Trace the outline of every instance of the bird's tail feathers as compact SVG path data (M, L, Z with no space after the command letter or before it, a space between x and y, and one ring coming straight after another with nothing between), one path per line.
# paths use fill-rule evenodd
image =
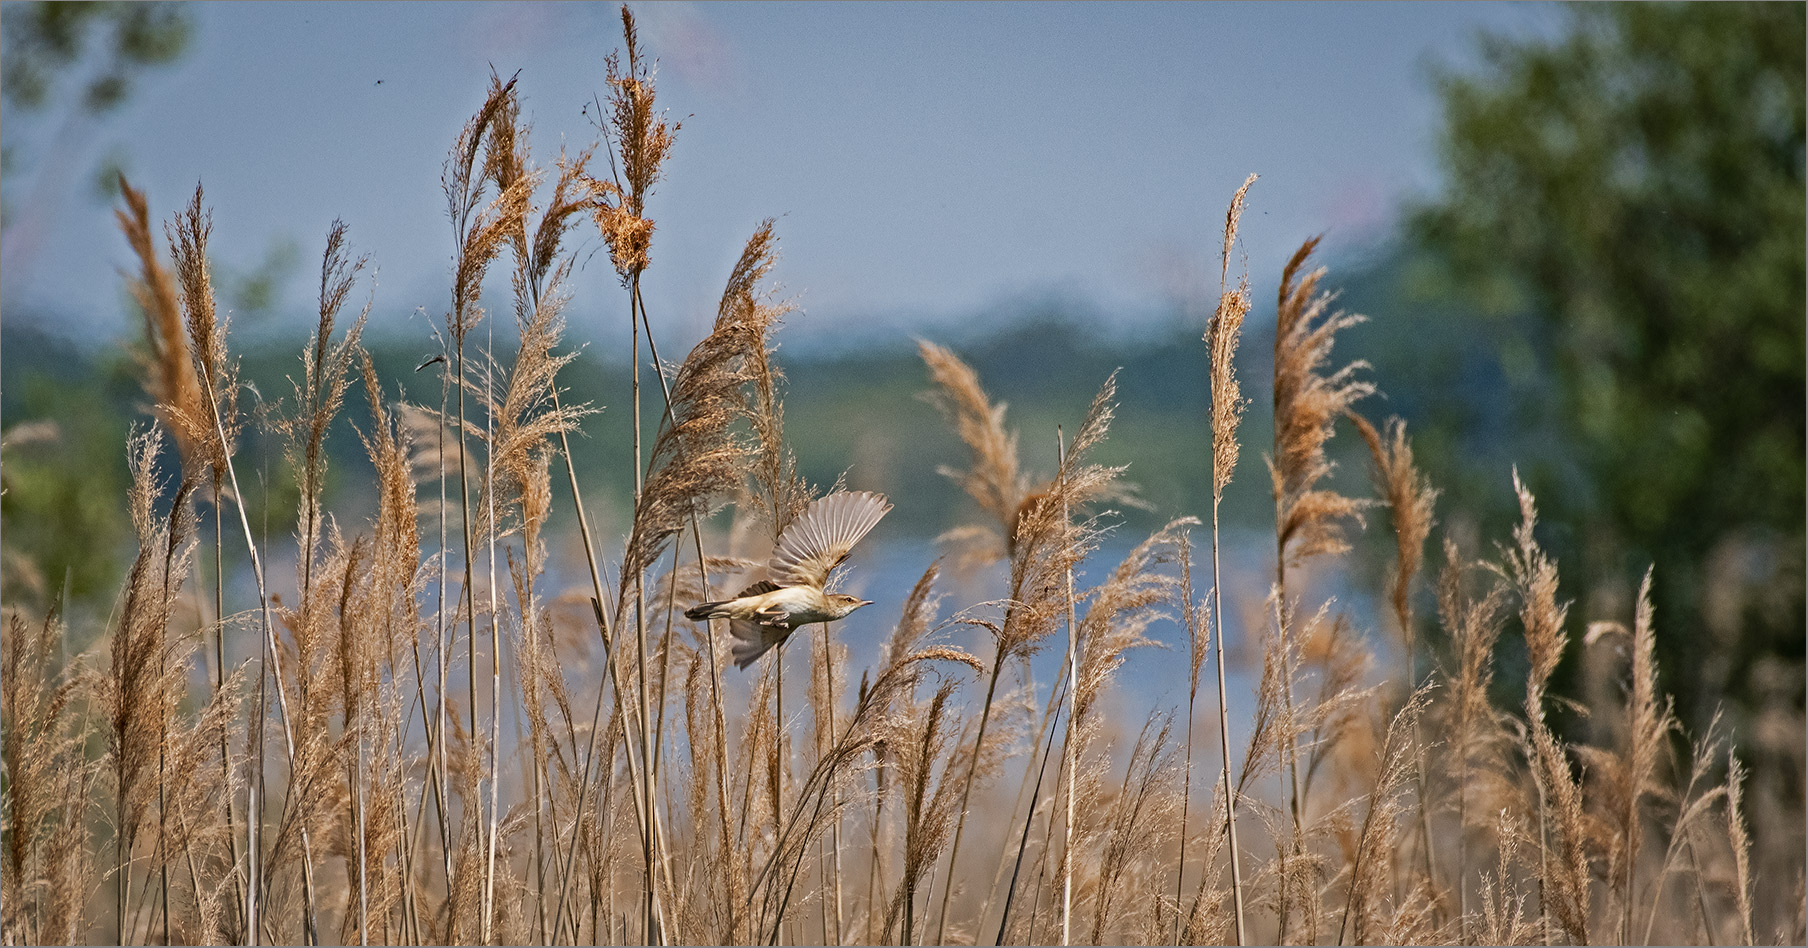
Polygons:
M704 602L685 610L684 615L690 620L702 620L715 617L715 612L730 601L720 601Z

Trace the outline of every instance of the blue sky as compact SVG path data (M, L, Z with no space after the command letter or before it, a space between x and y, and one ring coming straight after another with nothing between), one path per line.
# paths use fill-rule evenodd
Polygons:
M1303 238L1325 231L1330 259L1357 256L1386 237L1400 198L1435 188L1437 111L1429 66L1474 62L1478 32L1546 33L1563 19L1551 5L1502 3L638 4L644 46L658 59L659 100L684 127L649 211L659 224L645 290L653 315L687 337L704 325L739 245L763 217L777 217L783 255L775 277L801 310L790 322L801 331L896 336L961 325L1029 299L1065 298L1115 326L1141 326L1216 288L1218 230L1228 198L1248 172L1259 173L1243 235L1259 300L1270 295L1285 257ZM581 107L605 91L603 57L620 43L613 4L223 3L194 6L195 43L181 63L143 78L124 112L52 140L56 122L7 114L6 135L29 149L11 193L30 195L7 229L0 283L6 318L37 318L87 340L128 332L117 273L130 256L89 176L102 157L116 154L164 218L202 181L215 214L214 255L224 269L248 270L286 242L300 254L277 308L284 320L307 318L323 236L336 216L378 270L372 321L378 331L420 332L445 309L451 244L438 177L447 149L483 95L491 66L518 82L540 160L596 137ZM601 254L579 275L573 333L606 340L622 321L615 275Z

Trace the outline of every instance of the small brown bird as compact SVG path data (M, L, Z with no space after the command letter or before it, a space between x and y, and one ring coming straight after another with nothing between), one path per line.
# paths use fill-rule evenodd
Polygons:
M738 668L746 668L767 651L783 642L795 629L806 624L839 620L872 601L844 594L828 593L825 588L831 572L849 556L852 548L891 508L882 496L869 492L840 492L817 500L783 531L767 568L769 578L748 586L734 599L701 603L685 611L686 617L695 620L728 618L734 639L732 655Z

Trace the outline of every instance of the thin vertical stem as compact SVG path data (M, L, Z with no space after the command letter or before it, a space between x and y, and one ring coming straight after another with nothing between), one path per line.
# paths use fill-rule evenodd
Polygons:
M1180 908L1182 897L1187 848L1187 836L1192 778L1193 724L1197 688L1196 676L1189 693L1185 760L1183 773L1182 812L1180 827L1179 853L1176 867L1175 882L1175 915L1173 943L1178 946L1180 942L1181 916Z
M1040 789L1048 760L1051 756L1058 715L1066 692L1067 678L1061 677L1057 683L1050 710L1053 716L1045 723L1046 739L1037 741L1044 747L1036 773L1036 779L1031 793L1029 807L1025 814L1025 819L1009 884L1006 889L1005 900L1001 913L999 929L995 944L1002 946L1007 931L1009 916L1039 796Z
M456 366L458 398L459 481L464 572L463 584L466 610L467 664L468 739L474 742L479 739L477 712L477 653L476 649L473 538L470 516L469 477L466 444L466 383L464 338L461 332L456 339ZM466 814L466 821L471 833L481 833L481 818ZM481 805L481 777L477 803ZM452 932L456 932L456 920L451 923Z
M501 704L500 697L501 686L499 612L496 571L496 528L494 450L494 412L485 411L486 453L485 472L487 515L487 538L488 589L491 641L491 717L489 767L490 796L489 805L489 824L485 849L485 887L482 903L484 914L480 924L484 942L489 943L493 924L496 850L499 834L499 749ZM491 387L494 373L486 370L484 377L486 404L495 405L495 397ZM493 320L487 323L488 339L486 347L493 355Z
M1292 662L1293 649L1289 645L1290 613L1286 604L1286 564L1285 545L1277 545L1277 581L1275 593L1275 616L1281 643L1283 684L1283 709L1287 723L1285 749L1289 772L1289 800L1291 827L1290 855L1300 855L1302 804L1298 760L1297 732L1294 726L1294 705L1293 696L1294 668ZM1280 940L1285 943L1291 902L1286 892L1288 885L1287 874L1283 873L1281 879L1283 890L1280 906Z
M1064 946L1071 944L1072 880L1072 855L1071 850L1075 812L1075 747L1073 742L1075 722L1073 709L1070 705L1067 739L1064 743L1067 774L1067 802L1062 861L1063 885L1062 942ZM1077 630L1072 569L1071 564L1065 570L1068 636L1068 680L1069 702L1077 701ZM1063 543L1071 542L1066 533L1071 529L1066 483L1066 462L1064 432L1057 426L1059 485L1062 507Z
M436 593L436 661L438 682L436 724L429 734L429 753L434 753L438 776L434 784L441 836L442 867L445 874L447 890L451 890L453 874L450 821L446 803L450 799L448 742L445 738L449 721L450 634L452 623L446 619L446 592L449 575L448 555L447 480L444 455L447 408L452 381L446 362L441 358L442 397L436 434L439 504L436 517L439 529L438 563L439 571ZM436 752L432 743L436 736L438 740ZM461 464L463 451L461 434L460 450Z
M770 771L773 776L772 808L773 828L775 835L781 831L785 777L789 769L789 759L783 713L783 665L782 660L784 641L772 653L775 677L774 696L774 730L771 746ZM784 918L782 905L779 918L773 923L772 945L780 944Z
M225 624L224 599L223 538L221 500L221 472L216 468L213 474L213 511L215 546L215 661L212 697L216 697L223 688L225 660L224 639ZM246 906L246 886L240 873L237 819L234 796L231 792L231 759L227 734L222 730L220 745L224 794L228 825L227 840L236 901L242 906Z
M1224 663L1222 586L1220 562L1220 533L1218 504L1215 498L1212 508L1213 618L1216 627L1214 641L1219 707L1219 717L1225 800L1225 815L1230 854L1229 859L1235 917L1235 927L1238 946L1246 943L1247 933L1240 870L1240 849L1237 835L1235 805L1236 787L1232 781L1230 767L1230 741L1228 727L1228 696Z
M256 736L258 759L258 811L248 822L255 835L253 846L252 889L257 889L261 881L257 871L257 847L261 846L262 796L265 784L264 761L264 713L267 708L266 683L268 674L274 672L279 682L282 673L280 651L276 648L275 631L271 617L265 570L250 527L243 494L236 476L236 468L224 446L226 442L223 423L216 410L213 414L215 429L225 460L225 468L231 484L258 587L262 633L262 656L260 661L259 714ZM303 846L303 877L307 935L311 941L315 932L311 842L311 834L304 822L299 830ZM288 762L292 773L295 759L294 742L285 692L278 686L277 693L279 714L283 728ZM247 929L252 945L259 942L256 913L257 905L253 903ZM201 373L209 404L219 404L210 373Z
M964 778L962 796L948 863L949 869L940 908L935 939L937 944L945 942L945 933L952 893L957 876L954 870L964 829L973 785L1000 674L1005 656L1001 650L994 658L972 755ZM1069 577L1069 593L1071 597L1071 571Z
M844 911L842 885L841 795L839 783L834 790L834 819L832 830L834 848L832 866L835 878L834 891L835 915L834 943L840 945L843 939ZM836 744L835 704L836 700L832 670L833 666L828 636L828 625L824 622L821 626L824 645L824 669L826 682L829 734L828 746L832 750Z

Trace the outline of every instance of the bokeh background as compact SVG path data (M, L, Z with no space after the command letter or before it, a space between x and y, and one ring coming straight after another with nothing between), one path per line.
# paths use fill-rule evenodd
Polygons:
M1371 318L1339 339L1338 357L1365 359L1381 392L1364 411L1404 417L1440 496L1440 530L1485 557L1515 519L1510 478L1515 466L1541 501L1543 541L1558 557L1577 620L1629 619L1639 577L1654 566L1662 678L1696 730L1721 710L1767 798L1800 817L1804 764L1804 25L1803 4L661 4L636 6L678 142L648 212L658 223L644 289L662 353L675 360L703 333L739 246L762 218L778 218L780 295L796 305L779 337L790 435L810 480L885 491L897 504L866 563L875 587L919 571L940 533L975 517L974 506L936 470L964 451L920 392L929 386L914 339L951 344L1010 409L1030 469L1053 470L1056 424L1075 424L1104 377L1121 366L1119 423L1099 459L1127 465L1148 508L1123 511L1125 542L1173 516L1208 512L1204 322L1217 293L1222 212L1246 174L1259 173L1231 269L1247 265L1257 301L1242 351L1249 439L1225 509L1256 584L1272 557L1272 506L1264 469L1274 290L1293 247L1320 232L1340 305ZM387 377L409 383L448 304L452 244L439 177L445 154L495 74L517 78L540 159L597 141L596 104L620 21L610 4L11 4L0 5L4 82L0 257L0 426L6 435L0 584L8 601L105 617L129 554L124 437L147 418L134 355L144 326L119 277L132 258L112 219L122 171L165 219L202 184L215 217L214 265L247 377L265 396L283 393L314 320L316 261L334 218L372 263L370 345ZM574 396L604 408L575 447L603 522L619 532L626 497L626 299L597 237L582 245L568 340L585 348L564 376ZM339 433L330 506L354 529L368 478L349 426ZM291 533L295 497L278 453L257 442L265 530ZM1338 581L1358 608L1385 568L1392 539L1372 536L1368 570ZM1365 455L1342 433L1338 486L1366 494ZM504 352L509 319L492 320Z

